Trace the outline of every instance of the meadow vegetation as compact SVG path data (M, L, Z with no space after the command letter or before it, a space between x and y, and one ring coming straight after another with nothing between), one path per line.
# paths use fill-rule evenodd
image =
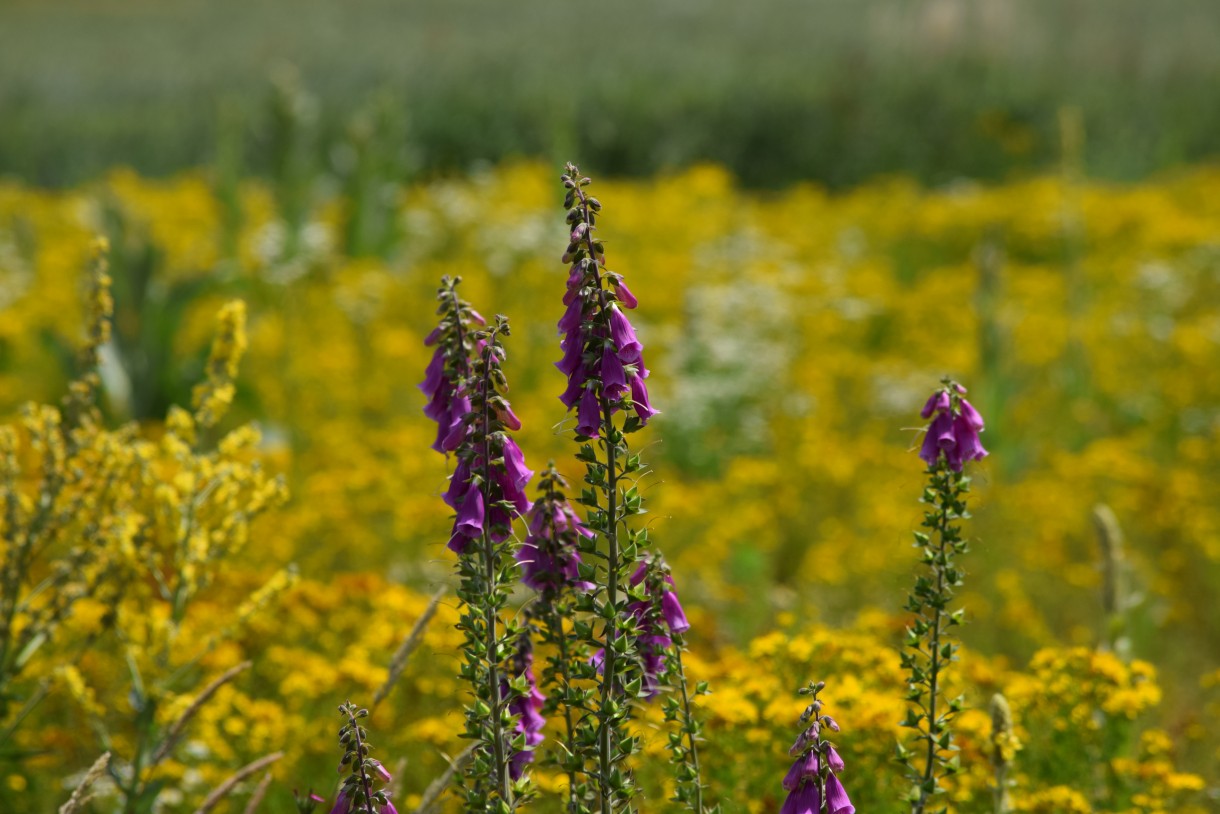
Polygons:
M1220 634L1211 600L1220 586L1218 316L1220 173L1206 166L1124 186L1085 180L1070 154L1060 172L992 186L961 183L935 190L898 177L835 193L804 182L767 195L744 191L717 165L598 186L613 227L600 234L642 305L632 318L648 349L655 419L633 439L657 472L641 482L649 534L661 540L693 625L686 669L713 690L700 700L706 792L728 811L774 811L801 685L824 678L853 799L862 811L893 809L904 785L892 761L905 709L902 597L917 561L909 533L921 523L918 407L945 373L970 384L970 398L987 416L988 459L975 465L960 662L949 680L967 701L955 725L963 772L948 782L955 811L991 811L995 750L1007 755L1012 811L1205 812L1217 793ZM0 400L8 535L47 535L36 579L61 579L74 603L69 614L36 592L4 635L45 625L2 662L0 800L24 810L52 810L104 749L113 755L95 810L190 811L241 767L257 766L225 804L237 812L258 792L265 812L294 811L290 788L334 793L336 704L378 696L369 724L404 811L461 748L458 607L446 598L396 686L381 700L393 653L452 575L444 458L427 450L435 432L416 387L427 365L437 280L460 275L467 300L513 318L512 353L505 362L522 448L578 481L556 371L565 236L553 166L524 162L400 188L372 169L323 183L285 168L268 183L218 168L154 181L123 169L69 190L47 191L13 181L0 186ZM644 749L640 784L658 790L645 811L669 794L660 705L637 722ZM108 236L114 319L109 337L100 326L95 234ZM995 692L1007 697L1014 727L998 738L987 705ZM256 793L264 758L279 753L271 785ZM89 589L105 568L123 589L112 594ZM544 794L567 781L544 767L535 776ZM97 411L74 407L82 395L98 394Z

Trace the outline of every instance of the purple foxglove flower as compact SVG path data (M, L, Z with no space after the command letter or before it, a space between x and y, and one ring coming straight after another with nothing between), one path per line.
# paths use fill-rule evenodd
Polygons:
M807 781L800 787L790 792L780 810L780 814L821 814L821 802L817 783Z
M439 340L442 330L442 326L436 326L426 337L423 344L427 347L434 345Z
M484 526L484 500L481 492L478 488L472 487L467 489L462 499L455 522L454 531L468 538L478 537L482 534Z
M348 810L350 802L345 789L340 791L334 806L329 814L348 814Z
M398 814L398 812L391 801L387 800L387 801L381 808L380 814Z
M551 557L546 556L535 541L535 537L531 536L524 541L516 550L515 555L516 560L522 569L522 580L525 585L537 591L541 592L548 587L548 579L559 570Z
M584 393L579 402L577 431L580 435L590 438L599 437L601 418L600 404L594 388L586 388Z
M634 409L641 423L646 423L650 418L660 412L651 407L646 386L641 376L637 375L632 377L630 382Z
M955 453L957 462L955 469L960 471L962 462L980 460L989 454L987 450L983 448L978 435L978 430L968 417L964 413L954 417L953 428L956 441ZM963 400L963 408L966 402Z
M495 468L491 475L493 482L500 488L500 499L512 504L517 515L523 515L530 509L530 502L523 489L518 487L512 475L506 471ZM512 521L504 519L506 523ZM498 511L494 507L492 511ZM528 469L527 473L532 474ZM497 515L498 520L501 515Z
M960 473L965 462L979 460L989 455L979 440L979 434L984 428L983 418L969 402L960 396L967 391L955 382L952 386L957 395L957 413L953 413L953 398L948 388L940 389L930 397L920 414L926 419L936 413L928 429L919 456L930 466L935 465L942 450L950 467Z
M618 355L607 346L603 352L600 372L603 386L603 391L608 399L615 402L622 397L628 390L626 375L623 364Z
M444 352L443 348L438 348L434 353L425 371L425 378L417 387L431 399L437 392L445 381L444 372Z
M807 779L816 777L819 770L819 763L817 754L811 750L803 756L796 759L782 781L782 786L785 790L794 791Z
M939 390L931 395L921 411L921 417L928 420L934 412L946 410L950 409L950 397L947 391L943 390Z
M838 752L832 747L829 749L828 761L827 759L828 765L832 772L842 772L845 768L845 764Z
M975 408L964 398L959 401L960 407L960 417L968 423L975 432L981 432L984 428L984 422L981 416Z
M506 401L502 406L497 406L495 412L496 418L508 429L515 431L521 430L522 425L520 419L515 413Z
M505 469L516 492L522 492L535 472L527 468L522 451L512 438L505 436L502 449Z
M615 289L615 293L618 300L625 308L632 309L638 307L638 300L629 289L621 277L615 277L612 281Z
M459 555L464 554L473 539L465 536L460 531L454 531L451 536L447 544L447 548Z
M541 714L546 698L538 689L532 668L533 660L532 644L527 637L523 637L513 660L517 674L525 677L528 690L525 694L514 698L509 702L509 711L518 718L515 729L518 734L523 734L528 749L514 753L511 759L510 774L514 780L519 779L526 765L533 761L533 749L543 741L542 731L545 725L545 720ZM501 684L502 695L506 696L511 692L506 678Z
M855 808L850 801L844 788L836 776L832 772L827 779L826 786L827 807L830 814L855 814Z
M560 395L560 399L569 409L578 404L587 391L585 385L587 381L587 373L583 365L578 367L570 376L568 386L564 393Z
M558 362L554 363L559 370L570 377L583 365L584 342L580 331L578 329L567 334L561 345L564 351L564 358Z
M528 586L540 592L566 585L579 590L592 590L593 584L579 579L579 564L581 560L571 537L564 539L557 537L570 531L590 539L595 534L583 524L567 504L555 508L552 518L556 539L548 538L549 530L545 502L540 500L535 502L530 511L529 534L516 553L517 562L522 566L522 580Z
M441 445L444 452L453 452L460 446L465 437L467 428L465 417L471 410L471 403L467 396L463 395L454 399L451 405L448 428Z
M582 320L582 316L584 301L578 297L572 299L560 320L557 324L559 334L569 334L575 330L578 330Z
M464 458L459 460L453 474L450 479L450 485L442 497L443 501L451 508L456 509L463 495L467 489L471 471L471 465L469 460Z
M643 346L638 339L630 322L620 309L611 305L609 322L611 335L617 349L619 358L625 363L634 363L640 360Z
M945 410L939 413L928 428L925 437L919 456L930 466L935 465L941 449L952 448L955 444L952 431L952 416Z
M448 432L448 416L454 391L453 385L443 378L440 384L432 395L428 404L424 407L424 412L427 417L439 423L443 432Z
M691 628L677 596L673 591L664 591L662 597L662 613L672 633L683 633Z

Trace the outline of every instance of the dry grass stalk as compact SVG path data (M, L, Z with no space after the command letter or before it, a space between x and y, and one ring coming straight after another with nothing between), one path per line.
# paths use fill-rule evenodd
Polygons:
M207 814L243 780L283 757L283 752L275 752L258 759L240 769L228 778L209 794L193 814Z
M73 814L91 800L92 795L88 793L89 788L105 773L110 759L110 752L107 751L100 756L89 769L68 800L58 809L58 814Z

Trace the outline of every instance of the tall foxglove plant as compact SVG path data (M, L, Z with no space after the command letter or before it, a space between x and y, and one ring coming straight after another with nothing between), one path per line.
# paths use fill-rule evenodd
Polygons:
M958 647L953 629L962 623L962 610L948 610L956 589L963 585L963 573L956 561L969 550L961 534L960 521L969 517L965 502L971 480L964 472L964 464L987 456L978 436L985 426L981 416L964 396L966 391L961 385L946 379L923 407L922 418L931 420L920 451L928 480L921 500L927 505L921 530L913 534L927 573L919 576L905 608L916 616L907 631L901 665L908 671L908 713L901 725L915 731L913 746L898 745L898 759L906 765L911 785L907 797L913 814L930 810L932 796L942 792L941 779L958 771L957 747L953 743L952 720L963 704L960 698L945 699L944 680L947 667L955 660Z
M536 622L541 641L549 647L550 654L542 671L542 678L550 694L541 710L542 715L560 715L563 725L562 746L557 763L568 779L567 812L588 810L592 794L588 782L588 766L584 752L577 744L577 725L592 696L592 691L574 684L575 677L589 661L588 622L574 619L570 635L564 621L574 617L576 591L588 591L595 586L579 577L581 543L596 536L584 524L566 497L567 483L552 463L539 475L538 496L531 507L528 519L529 534L516 553L524 582L539 594L529 608L528 617Z
M590 557L580 572L595 588L579 595L577 608L597 622L586 627L590 648L597 651L593 661L598 689L592 713L577 721L577 745L582 748L595 782L598 807L603 814L630 806L637 793L629 759L640 749L636 738L627 731L634 701L656 695L675 627L687 628L685 617L667 616L662 607L665 591L654 597L648 595L645 553L649 546L647 530L632 528L628 520L644 511L642 498L633 480L644 470L638 454L631 453L625 437L645 425L658 412L650 405L642 344L624 311L639 305L622 276L606 269L604 247L596 232L601 203L587 193L590 181L569 163L562 177L570 236L562 261L570 265L564 301L566 309L558 324L563 357L556 365L567 376L567 388L559 398L576 414L576 438L582 445L577 456L586 466L581 502L588 508L587 525L597 538L582 540L582 553ZM696 789L702 787L696 769L692 781ZM703 805L696 795L691 795L690 806Z
M818 682L801 689L799 694L811 696L812 700L801 716L800 723L803 729L788 753L796 759L783 780L783 788L789 792L779 814L854 814L855 810L838 776L845 768L845 764L832 743L823 736L827 729L838 734L840 727L832 717L823 713L823 703L817 696L825 688L825 682Z
M438 346L422 387L430 399L426 412L438 423L437 448L456 453L457 462L444 501L456 512L448 547L458 555L459 597L464 608L458 626L465 635L463 677L471 686L473 701L466 710L466 736L477 745L464 778L467 811L512 812L533 793L520 754L529 751L537 741L541 725L537 720L532 674L519 649L524 630L510 618L503 618L516 567L510 549L514 520L530 508L525 488L533 474L526 466L523 454L508 432L521 426L504 394L508 386L501 368L505 353L501 338L509 333L508 321L498 314L492 327L475 328L483 319L456 295L457 280L445 279L439 294L441 321L426 341Z

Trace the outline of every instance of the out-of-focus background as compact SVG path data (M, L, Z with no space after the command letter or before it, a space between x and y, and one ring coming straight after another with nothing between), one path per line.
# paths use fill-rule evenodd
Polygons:
M576 9L538 0L502 4L475 0L175 0L9 0L0 11L0 171L43 184L65 185L90 178L118 163L155 175L200 165L214 157L225 126L252 137L243 147L251 169L266 173L277 159L264 137L268 79L294 69L316 100L319 157L324 159L356 111L380 94L405 116L412 160L427 172L460 170L510 157L578 156L604 173L638 175L709 160L722 164L746 185L775 187L806 178L840 188L885 173L904 173L935 184L962 177L995 179L1052 166L1059 152L1057 108L1076 106L1090 135L1089 172L1124 180L1215 155L1220 116L1214 92L1220 71L1220 18L1211 0L1177 0L1170 6L1131 0L763 0L747 4L716 0L629 0Z
M918 408L945 374L962 380L988 423L972 501L960 667L962 772L948 798L959 812L992 810L988 698L999 690L1011 699L1020 743L1011 774L1014 812L1214 812L1220 793L1220 373L1220 15L1213 0L756 0L630 0L592 5L521 0L176 0L10 0L0 5L0 416L17 422L23 402L60 403L86 323L91 239L108 237L117 317L101 357L102 413L122 446L139 434L152 461L123 522L170 517L184 494L172 444L205 366L218 308L234 297L247 302L249 343L230 416L198 440L199 455L250 420L261 436L229 435L220 457L284 475L289 492L234 549L195 557L171 533L114 610L88 601L29 652L0 660L0 810L53 810L103 747L116 755L94 811L189 811L239 765L284 748L262 812L292 812L291 787L333 792L335 704L372 697L397 646L452 571L442 493L449 464L434 452L420 392L439 278L456 274L474 307L512 319L507 368L524 451L535 469L552 457L578 488L555 331L566 276L559 168L572 159L595 179L610 267L632 285L658 419L633 440L653 468L642 484L652 536L668 558L693 623L691 671L714 684L705 704L708 783L727 811L776 811L800 684L825 679L859 810L893 810L902 783L891 763L906 691L897 658L916 559L909 532L921 522ZM461 746L451 601L371 725L406 810ZM210 679L248 658L254 666L215 695L167 758L144 760ZM166 574L187 561L200 587L182 607L165 603ZM648 720L646 784L662 789L664 739ZM239 785L230 810L242 811L254 783Z

